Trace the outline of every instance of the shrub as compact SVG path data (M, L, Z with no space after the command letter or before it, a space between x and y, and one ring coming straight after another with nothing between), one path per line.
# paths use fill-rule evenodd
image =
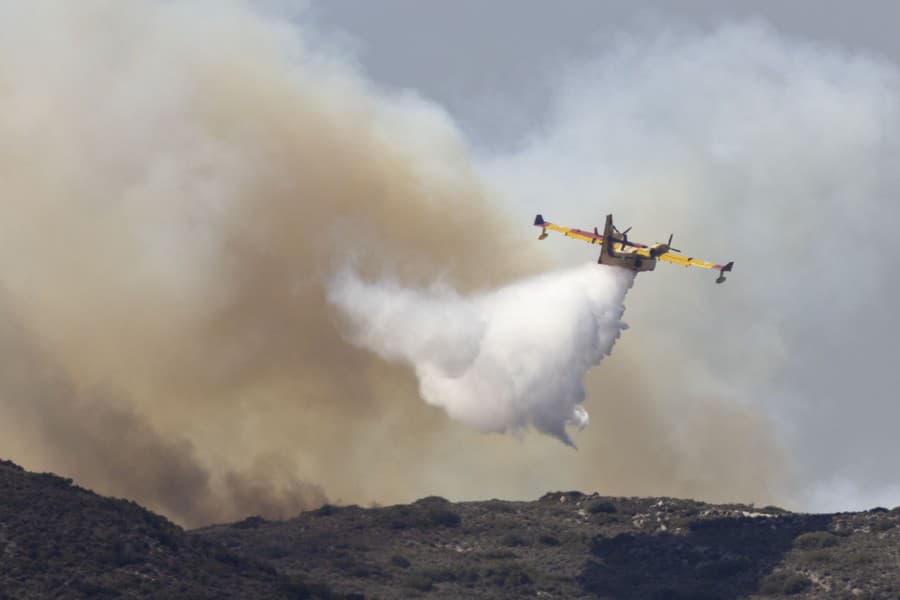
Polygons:
M251 516L246 518L231 525L232 528L245 529L255 529L268 522L263 518L259 516Z
M768 505L762 508L762 512L773 514L791 514L791 511L782 508L774 505Z
M12 461L0 459L0 465L7 467L19 472L25 472L25 469Z
M378 510L379 519L384 521L391 529L404 529L418 527L424 525L419 511L414 511L410 508L406 506L393 506Z
M607 514L612 514L617 512L615 505L609 501L597 500L590 503L587 510L592 514L602 513Z
M442 497L432 495L434 496L428 496L415 501L414 504L421 505L432 505L437 504L446 505L451 503L448 500Z
M806 576L795 573L788 573L783 571L771 574L765 578L761 583L759 591L764 594L779 594L790 595L799 593L804 591L811 586L811 580Z
M453 527L460 525L461 521L459 514L451 510L444 508L432 507L429 511L428 519L431 523L438 526Z
M544 545L549 546L560 546L560 541L556 538L554 536L545 534L539 537L539 542Z
M367 578L376 574L376 573L367 566L365 565L359 564L349 570L350 576L358 578Z
M282 576L279 583L281 595L279 596L288 600L304 600L309 598L326 599L336 598L335 596L326 585L306 582L302 577L296 576Z
M838 542L838 538L829 532L823 531L806 532L798 536L793 543L794 547L799 549L806 550L826 548L835 546Z
M449 582L465 582L472 583L478 580L480 576L477 570L468 568L460 568L445 567L441 568L429 569L421 572L422 576L430 580L434 583Z
M885 519L876 522L871 525L871 530L877 532L883 532L891 529L895 527L895 522Z
M276 560L287 557L291 554L290 549L280 545L272 545L264 547L260 550L260 554L263 558L271 560Z
M400 555L393 555L390 560L391 564L404 569L410 567L411 564L409 560L404 557Z
M522 567L514 563L502 563L485 571L485 576L490 579L493 584L499 587L527 585L533 581L529 573Z
M742 556L738 556L713 560L701 561L696 564L694 568L699 575L709 578L717 578L730 577L748 569L751 565L750 560Z
M290 600L304 600L311 597L313 592L312 591L305 581L298 577L287 577L281 581L280 590L284 597Z
M238 569L246 567L248 561L240 556L231 552L224 548L214 549L213 550L213 560L223 563L229 567Z
M499 560L516 558L518 556L516 554L510 551L506 550L490 550L479 553L475 556L480 559L491 560Z
M85 598L116 598L120 595L119 591L88 581L81 581L75 583L73 587Z
M144 562L145 558L144 554L139 550L130 542L116 542L107 550L101 554L100 559L102 563L118 567Z
M162 530L156 532L155 536L160 545L173 550L177 550L181 545L180 540L176 533L171 531Z
M609 513L599 512L591 516L591 520L594 524L599 526L606 525L612 523L617 523L619 520L617 515Z
M483 507L491 512L500 513L513 513L517 509L509 502L497 499L491 499L483 502Z
M819 565L830 561L833 557L832 553L829 550L821 549L806 551L799 559L800 563L807 566Z
M610 538L601 535L593 538L590 545L591 553L602 558L619 555L627 549L633 547L636 538L631 534L627 533L622 533Z
M524 537L517 533L511 532L513 533L508 533L501 538L501 545L508 547L517 547L524 546L528 545L528 541Z
M668 524L669 529L674 530L679 529L683 530L687 530L691 529L692 523L695 523L695 519L688 517L683 517L682 516L671 518Z
M584 493L577 491L558 491L554 492L549 492L540 497L539 502L546 503L560 503L575 502L585 497Z
M846 560L848 564L856 566L860 566L873 563L876 557L873 553L862 551L864 552L858 552L853 554L848 558Z
M407 586L423 592L431 591L433 589L434 583L430 578L422 574L415 574L406 581Z
M411 506L397 506L381 509L378 520L386 524L393 529L400 529L423 528L438 526L449 527L455 527L460 525L461 521L459 514L447 508L433 505L426 508L419 505Z

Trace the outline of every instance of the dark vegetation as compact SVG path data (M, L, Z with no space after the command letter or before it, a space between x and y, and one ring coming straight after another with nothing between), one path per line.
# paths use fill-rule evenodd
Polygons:
M338 598L326 587L308 583L302 574L281 574L269 563L250 554L238 554L207 538L185 532L178 526L130 501L103 497L73 485L71 480L48 474L28 473L10 461L0 461L0 599L61 598L261 598ZM238 528L254 526L255 521L249 519L233 525Z
M101 497L52 475L28 473L8 462L0 462L0 598L471 598L735 599L740 598L900 598L900 509L826 515L795 514L776 507L756 508L744 505L712 505L688 500L597 497L576 492L551 492L535 502L484 501L453 504L434 496L406 505L372 508L327 505L279 523L252 516L236 523L187 532L131 502Z

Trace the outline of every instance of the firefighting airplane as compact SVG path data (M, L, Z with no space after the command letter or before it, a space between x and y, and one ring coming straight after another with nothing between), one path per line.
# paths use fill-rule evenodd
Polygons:
M658 259L687 267L691 266L719 270L719 275L715 281L720 284L726 280L724 273L733 271L733 260L724 265L705 262L691 257L686 258L675 253L682 252L671 246L673 236L671 234L667 243L658 242L649 246L630 241L627 236L630 227L620 232L613 224L611 215L607 215L604 231L601 236L596 227L591 232L559 226L543 219L541 214L535 216L534 225L542 230L538 239L543 241L548 235L547 230L560 232L566 236L601 246L601 253L597 263L624 267L638 272L654 270Z

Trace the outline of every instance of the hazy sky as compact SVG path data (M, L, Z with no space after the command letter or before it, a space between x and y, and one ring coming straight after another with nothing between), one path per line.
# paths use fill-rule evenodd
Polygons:
M576 0L549 2L538 0L462 0L450 3L433 0L385 0L367 3L354 0L312 1L309 16L324 29L340 30L370 78L385 85L413 88L447 108L474 142L494 145L507 143L531 129L544 115L552 93L551 86L558 70L573 61L594 56L621 34L649 27L690 27L709 32L721 23L761 19L788 36L820 41L855 52L864 52L900 61L900 40L896 33L896 23L900 21L900 4L886 0L873 0L851 3L835 1L799 0L785 3L777 0L680 0L676 1Z

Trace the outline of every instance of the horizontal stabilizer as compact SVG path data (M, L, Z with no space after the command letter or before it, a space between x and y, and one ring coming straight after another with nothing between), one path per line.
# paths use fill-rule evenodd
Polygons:
M720 269L720 273L717 279L716 278L716 283L719 284L724 283L726 280L724 273L732 271L734 262L730 261L724 266Z

